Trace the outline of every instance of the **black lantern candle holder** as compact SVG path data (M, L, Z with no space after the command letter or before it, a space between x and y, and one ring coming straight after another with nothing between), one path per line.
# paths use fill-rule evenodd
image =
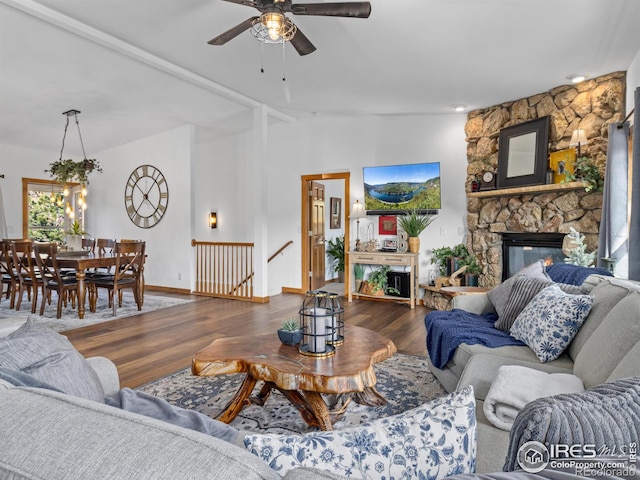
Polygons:
M328 357L335 354L335 346L331 344L334 337L333 319L334 313L331 309L327 308L327 292L319 291L308 291L299 312L301 329L303 334L303 339L298 351L304 355L319 357Z
M331 339L327 341L331 345L338 346L344 344L344 309L341 305L339 299L340 296L336 293L331 293L325 292L324 301L324 308L332 313L327 325L327 326L331 331Z

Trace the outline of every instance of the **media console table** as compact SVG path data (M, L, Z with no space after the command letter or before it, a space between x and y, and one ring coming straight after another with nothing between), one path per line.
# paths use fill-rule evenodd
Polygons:
M355 291L355 280L354 275L350 274L350 282L348 290L348 301L351 302L353 297L374 298L380 298L391 299L397 301L404 301L410 304L411 308L414 309L416 304L417 290L419 281L418 272L418 265L419 253L370 252L348 251L348 264L349 272L353 272L353 265L357 264L399 266L409 267L410 272L409 279L409 297L401 297L388 295L380 296L366 294Z

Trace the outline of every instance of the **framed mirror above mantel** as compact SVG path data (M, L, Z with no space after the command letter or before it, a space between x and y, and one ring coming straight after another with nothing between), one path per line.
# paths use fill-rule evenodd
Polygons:
M548 149L550 122L549 116L539 118L500 129L499 141L497 187L499 189L545 184L545 175L548 165Z

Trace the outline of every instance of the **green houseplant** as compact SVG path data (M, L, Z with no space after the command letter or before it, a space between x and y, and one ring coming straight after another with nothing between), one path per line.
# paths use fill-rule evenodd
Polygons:
M84 159L79 161L74 161L71 159L59 160L50 164L49 170L44 170L47 172L58 182L63 185L70 182L77 182L83 184L88 184L88 175L94 171L103 172L98 161L94 159L88 159Z
M343 281L344 276L345 264L345 250L344 235L327 240L326 254L330 257L335 261L334 267L334 271L338 274L339 281Z
M302 341L303 337L302 331L300 329L298 319L294 317L282 320L281 328L277 331L279 339L284 344L294 346L292 345L296 345Z
M356 292L359 292L361 287L362 282L364 278L365 267L363 264L355 263L354 266L355 289Z
M376 295L380 296L392 293L400 295L400 293L397 289L388 286L388 280L387 273L391 270L389 266L381 266L373 271L368 275L367 281L369 288L369 293L372 295Z
M597 164L585 156L583 156L576 159L574 171L573 173L567 173L564 181L568 182L581 181L585 183L585 191L589 192L593 191L598 192L602 192L604 187L604 178Z
M465 266L468 268L465 272L465 286L478 286L478 278L482 271L482 268L475 256L469 253L462 260L461 266Z
M434 215L424 215L418 213L417 209L405 211L404 215L398 216L397 221L398 225L406 232L409 237L409 251L412 253L418 253L420 248L419 235L435 220L436 216Z

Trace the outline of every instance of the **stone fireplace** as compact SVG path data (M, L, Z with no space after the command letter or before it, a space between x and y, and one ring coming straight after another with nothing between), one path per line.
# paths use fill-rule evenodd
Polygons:
M569 233L571 226L583 234L589 251L597 249L602 202L602 193L588 192L579 184L551 184L471 193L471 182L486 170L497 172L498 156L498 136L501 128L549 115L551 120L549 152L567 149L573 130L580 128L586 130L589 143L582 147L582 154L593 160L604 173L609 123L621 121L625 115L625 72L617 72L574 85L561 86L542 94L470 112L465 127L468 163L466 188L467 194L467 244L484 268L479 284L491 288L503 280L503 234L555 234L560 238Z

